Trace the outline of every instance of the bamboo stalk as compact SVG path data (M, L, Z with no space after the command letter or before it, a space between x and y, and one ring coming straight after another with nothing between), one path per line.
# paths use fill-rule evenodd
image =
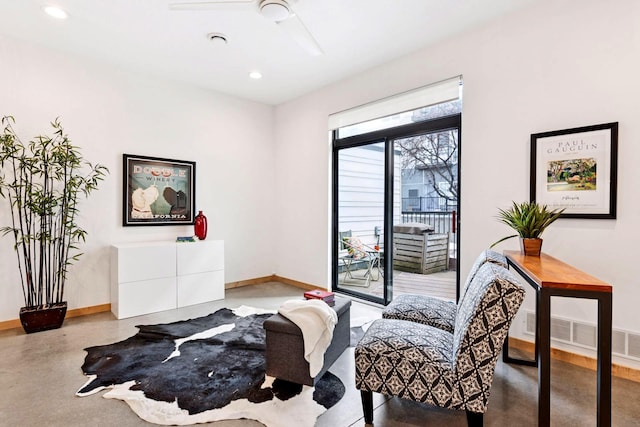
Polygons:
M86 232L76 224L77 200L81 193L88 196L109 170L100 164L94 166L84 161L63 131L58 119L51 123L54 129L54 137L36 136L26 147L16 135L11 125L13 117L3 117L4 132L0 136L0 166L4 169L5 165L9 166L12 180L5 180L4 175L0 175L0 194L8 199L11 210L11 227L2 227L3 234L13 234L25 306L30 307L62 302L64 294L67 270L80 256L76 245L80 240L84 241ZM89 173L84 176L77 172L84 166L88 167Z

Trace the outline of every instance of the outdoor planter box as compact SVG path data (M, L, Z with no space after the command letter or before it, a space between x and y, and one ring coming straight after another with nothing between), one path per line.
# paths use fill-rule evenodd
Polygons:
M394 227L393 243L394 253L393 266L394 270L423 274L428 274L448 270L448 257L449 237L448 233L436 234L429 234L429 230L422 230L416 229L405 232L396 232Z

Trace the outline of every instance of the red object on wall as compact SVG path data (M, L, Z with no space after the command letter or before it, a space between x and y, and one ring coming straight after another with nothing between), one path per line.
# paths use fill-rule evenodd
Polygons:
M195 218L194 225L194 231L199 240L205 240L207 233L207 217L200 210L198 214Z

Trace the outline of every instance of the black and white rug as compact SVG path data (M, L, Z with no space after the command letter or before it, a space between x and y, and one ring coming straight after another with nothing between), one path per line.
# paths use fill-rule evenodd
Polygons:
M262 323L273 313L242 306L237 310L221 309L205 317L166 324L137 326L140 331L134 336L113 344L88 348L82 370L89 378L88 382L77 391L77 396L87 396L105 389L110 389L102 397L124 400L138 416L152 423L168 425L184 425L232 419L253 419L270 427L313 426L317 417L340 400L346 392L343 383L328 371L314 387L298 385L265 376L265 334Z

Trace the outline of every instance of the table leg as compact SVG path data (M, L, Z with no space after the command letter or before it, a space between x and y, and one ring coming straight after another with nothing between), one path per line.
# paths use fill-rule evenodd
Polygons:
M538 385L539 389L538 398L538 426L550 426L550 325L550 294L548 290L543 287L537 293L537 297L538 319L537 324L539 329L537 346L538 354Z
M534 349L533 360L523 359L511 357L509 353L509 331L508 331L503 344L503 348L502 359L504 363L508 363L521 365L538 367L538 344L539 340L538 336L539 326L539 301L540 299L538 295L540 290L536 289L536 302L535 315L536 323L535 328L534 345Z
M597 406L597 425L601 427L609 427L611 424L611 373L612 317L612 296L609 292L598 297L598 344L597 367L597 395L598 399Z

